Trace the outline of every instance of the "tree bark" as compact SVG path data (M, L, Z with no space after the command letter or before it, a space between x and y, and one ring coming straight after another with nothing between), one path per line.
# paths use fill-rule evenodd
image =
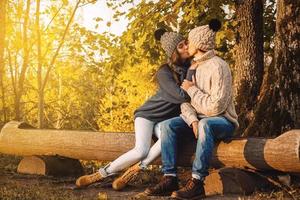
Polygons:
M278 135L287 130L295 128L300 128L300 96L299 92L300 84L300 65L299 67L300 59L299 55L300 51L300 41L299 37L300 33L300 1L277 0L277 7L276 30L275 37L274 62L266 71L261 91L259 97L259 102L254 111L254 119L245 131L245 135L253 134L261 136L271 136Z
M40 17L40 0L37 0L36 5L36 22L35 22L37 38L37 58L38 68L37 72L38 84L38 107L38 128L43 128L44 122L44 92L42 88L42 64L41 45L41 38L39 21Z
M23 90L24 88L24 83L26 76L26 72L28 67L29 61L29 54L28 41L27 32L29 19L30 5L30 0L27 0L26 6L26 10L24 18L23 31L23 62L20 75L18 82L17 92L15 98L15 109L16 119L19 120L21 119L21 99L24 92Z
M1 98L3 114L3 121L5 122L7 121L6 110L5 94L4 83L3 78L4 80L5 72L5 63L4 58L5 42L6 24L6 6L7 0L4 0L0 1L0 28L1 26L0 33L0 80Z
M240 135L248 125L252 119L253 110L252 109L256 103L263 77L263 30L263 0L240 0L236 2L236 13L238 25L236 44L234 49L235 57L234 55L235 65L233 68L234 86L234 92L237 114L238 112L240 125L239 132Z
M10 154L29 156L34 155L58 155L75 159L111 161L134 147L135 138L133 133L105 133L82 131L77 131L57 130L25 129L27 125L23 123L15 122L9 122L2 128L0 136L0 152ZM212 161L212 167L229 167L248 168L264 170L277 170L287 172L300 172L299 152L300 148L300 130L294 130L285 133L275 139L257 138L235 138L230 141L222 142L216 145ZM195 151L196 141L193 137L185 137L179 146L178 165L185 166L190 166Z

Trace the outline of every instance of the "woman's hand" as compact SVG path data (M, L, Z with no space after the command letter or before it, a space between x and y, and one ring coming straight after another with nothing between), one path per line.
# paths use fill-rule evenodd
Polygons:
M181 88L186 91L191 87L195 85L195 83L187 80L185 79L182 83Z
M194 121L193 123L192 121L192 126L194 134L196 139L198 139L198 121Z

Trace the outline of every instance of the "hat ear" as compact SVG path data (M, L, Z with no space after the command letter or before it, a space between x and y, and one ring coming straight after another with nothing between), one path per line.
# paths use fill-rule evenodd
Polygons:
M214 19L210 20L209 24L209 28L216 32L221 28L221 22L217 19Z
M162 36L165 32L167 32L165 29L161 28L159 29L157 29L154 34L156 40L160 40Z

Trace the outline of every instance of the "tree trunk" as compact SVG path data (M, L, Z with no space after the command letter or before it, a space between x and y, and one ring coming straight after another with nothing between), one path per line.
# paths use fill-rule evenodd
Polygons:
M61 109L62 107L62 100L63 102L62 96L63 88L62 81L62 77L59 71L58 74L58 78L57 76L58 80L58 107L59 109L57 115L57 120L55 126L56 129L61 129L63 121L62 118L62 116L63 118Z
M24 92L23 90L24 88L24 83L29 62L29 54L28 41L27 32L29 19L30 5L30 0L27 0L26 6L26 10L24 18L23 31L23 62L19 79L16 97L15 98L15 109L16 119L19 120L21 119L21 102L22 96Z
M55 130L25 129L27 124L16 122L8 122L2 129L0 135L0 152L10 154L29 156L34 155L58 155L75 159L90 160L112 161L122 154L128 151L134 147L135 137L133 133L104 133L85 131ZM293 130L283 134L278 137L273 139L259 138L235 138L230 141L222 142L216 145L212 161L212 166L217 167L229 167L248 168L264 170L277 170L287 172L300 172L299 152L300 148L300 130ZM178 156L178 165L185 166L190 166L194 156L196 141L193 137L186 137L181 141L178 152L181 152Z
M241 134L248 125L252 119L252 109L256 103L263 77L263 6L263 0L239 0L236 4L236 13L238 25L236 44L234 49L235 55L234 57L235 65L233 69L234 85L234 92L236 104L236 109L239 116L239 124L240 122L239 134Z
M279 132L300 127L300 95L299 91L300 87L300 55L299 57L300 49L300 2L298 1L278 0L277 5L276 37L275 42L275 76L278 77L275 89L277 89L276 93L278 96L278 103L279 107L274 111L279 114L278 121L280 127Z
M57 57L59 54L61 48L64 43L65 38L72 22L76 12L78 8L81 1L82 0L78 0L73 11L66 27L64 31L63 35L61 39L58 47L55 52L47 69L46 74L44 80L43 79L41 73L42 75L42 71L41 60L39 62L39 68L38 79L39 91L38 93L39 97L38 112L39 118L38 116L39 126L40 128L43 127L44 119L44 93L46 85L48 81L51 69L53 68ZM42 57L38 58L41 59L41 58Z
M39 21L40 17L40 0L37 0L36 5L36 22L35 22L37 38L37 58L38 68L37 72L38 80L38 120L38 128L43 128L44 122L44 92L42 88L42 64L41 45L41 38Z
M265 136L278 135L284 131L296 128L300 128L300 96L299 92L300 84L300 65L299 67L300 59L299 55L300 51L300 41L299 37L300 33L300 1L277 0L277 12L276 25L274 59L274 63L267 69L260 94L259 103L257 107L255 108L254 119L245 131L246 134L254 133L256 135L263 135Z
M4 56L5 42L6 24L6 0L2 0L1 2L0 0L0 28L1 26L0 33L0 80L1 98L3 114L3 121L6 122L7 120L6 111L5 96L4 81L3 81L5 73L5 65Z

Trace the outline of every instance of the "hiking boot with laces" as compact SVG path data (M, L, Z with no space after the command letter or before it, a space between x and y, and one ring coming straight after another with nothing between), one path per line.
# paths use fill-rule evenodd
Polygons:
M172 198L181 199L195 199L204 198L205 196L205 192L204 188L203 183L202 181L194 178L191 178L184 187L177 191L173 192L171 196Z
M113 189L118 190L120 190L127 186L128 182L135 179L140 171L142 170L142 167L140 166L140 162L136 164L127 169L125 173L121 176L114 180L112 185Z
M99 171L98 171L94 173L89 175L85 175L80 177L76 180L76 186L79 187L84 187L97 182L101 181L114 174L107 174L105 170L105 169L108 165L104 168L100 168Z
M87 186L91 184L101 180L102 178L103 180L103 176L98 172L88 175L86 175L79 177L76 181L76 186L78 187L82 187Z
M178 181L177 177L173 176L164 176L160 182L154 186L152 187L147 188L144 192L145 195L150 196L168 196L174 191L179 190Z

